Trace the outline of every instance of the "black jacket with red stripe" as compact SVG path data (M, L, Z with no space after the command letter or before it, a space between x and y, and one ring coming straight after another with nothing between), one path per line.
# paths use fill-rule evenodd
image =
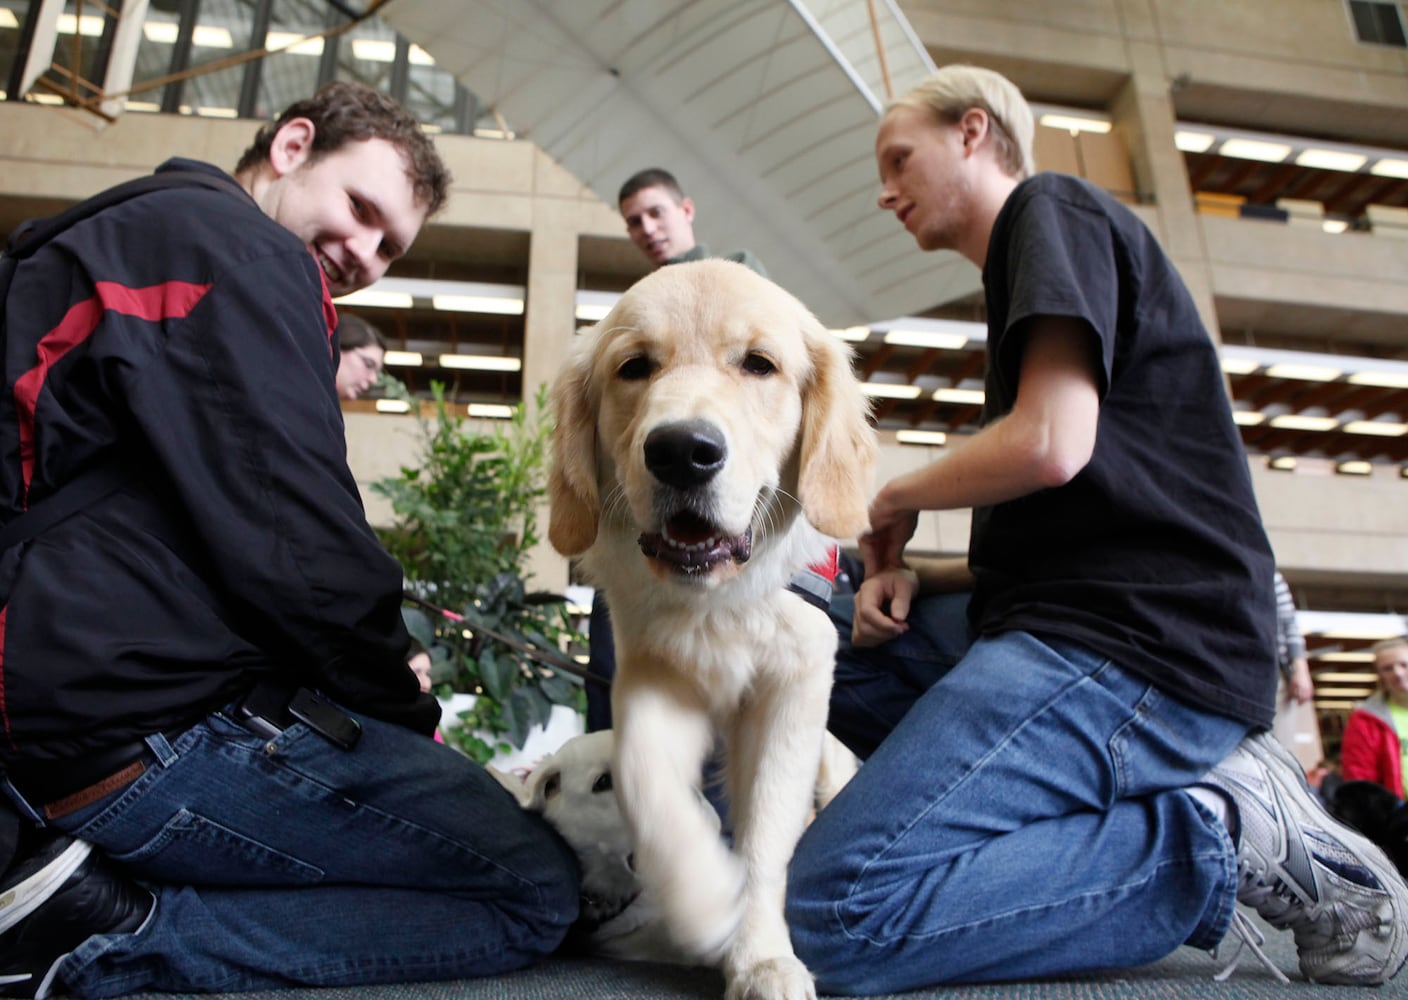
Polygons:
M122 487L0 556L0 759L65 758L187 725L242 693L262 674L317 688L351 707L429 732L439 711L404 664L409 640L400 617L402 573L370 529L346 460L344 429L335 388L334 312L317 261L304 245L242 193L177 186L140 195L76 224L19 262L5 306L5 411L0 416L0 520L9 522L95 467L116 462ZM174 160L160 168L220 172L205 164Z

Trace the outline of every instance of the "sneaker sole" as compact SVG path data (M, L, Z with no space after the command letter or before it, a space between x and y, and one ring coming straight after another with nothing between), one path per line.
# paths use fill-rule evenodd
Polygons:
M1385 853L1360 833L1330 816L1313 796L1299 764L1291 754L1268 733L1262 733L1260 737L1246 742L1247 749L1266 766L1270 773L1281 779L1279 783L1288 791L1295 807L1328 828L1357 855L1388 894L1394 915L1391 930L1390 958L1381 977L1369 979L1329 976L1323 978L1309 977L1312 982L1333 985L1378 985L1394 978L1408 960L1408 885Z
M77 840L52 862L30 877L7 890L0 897L0 934L5 933L29 915L51 896L83 863L91 852L91 845L85 841Z

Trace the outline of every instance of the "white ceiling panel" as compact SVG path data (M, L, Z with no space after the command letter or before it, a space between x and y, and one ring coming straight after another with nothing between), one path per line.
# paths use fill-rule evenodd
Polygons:
M396 0L379 11L399 32L425 49L522 137L531 140L612 205L621 182L640 168L659 165L674 172L697 205L697 236L720 253L746 247L758 255L773 276L832 326L850 325L916 313L970 294L979 287L978 271L951 253L921 254L906 231L876 208L875 129L890 89L899 94L933 68L891 0L869 3L865 0Z

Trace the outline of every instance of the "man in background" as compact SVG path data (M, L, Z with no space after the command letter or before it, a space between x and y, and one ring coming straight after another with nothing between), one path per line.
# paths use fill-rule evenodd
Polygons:
M767 272L756 256L746 249L726 254L714 254L707 245L696 242L694 231L695 206L671 173L661 168L648 168L635 174L624 183L618 195L618 205L632 242L657 266L714 258L734 260L767 278Z

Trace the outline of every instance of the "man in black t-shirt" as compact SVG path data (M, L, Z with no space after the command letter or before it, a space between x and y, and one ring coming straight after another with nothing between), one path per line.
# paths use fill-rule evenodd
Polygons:
M1255 934L1233 904L1248 903L1275 926L1293 929L1305 977L1324 983L1383 983L1408 956L1408 890L1382 852L1323 812L1293 759L1269 737L1276 682L1272 559L1213 344L1174 266L1132 212L1082 179L1032 171L1032 112L1011 82L987 70L955 65L937 72L886 111L876 141L883 209L893 212L923 250L954 249L983 270L989 333L983 428L928 466L893 479L878 492L861 546L867 569L851 615L834 610L842 634L830 726L867 764L805 834L790 868L788 913L794 944L824 993L888 993L953 981L1007 980L1144 964L1187 944L1211 949L1232 929L1245 945ZM969 555L949 562L905 558L920 510L973 508Z

